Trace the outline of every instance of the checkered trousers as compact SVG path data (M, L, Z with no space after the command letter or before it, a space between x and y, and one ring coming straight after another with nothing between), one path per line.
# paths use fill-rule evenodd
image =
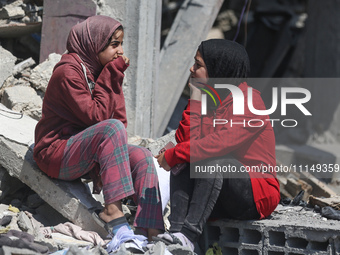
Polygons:
M122 122L114 119L109 119L92 126L73 136L69 139L65 148L58 179L67 180L73 180L78 178L91 171L94 171L99 174L103 187L103 192L105 203L110 204L128 196L132 195L137 205L137 210L134 225L137 227L163 229L164 227L161 209L162 210L157 173L153 163L153 156L148 150L142 147L127 144L127 135L126 130Z

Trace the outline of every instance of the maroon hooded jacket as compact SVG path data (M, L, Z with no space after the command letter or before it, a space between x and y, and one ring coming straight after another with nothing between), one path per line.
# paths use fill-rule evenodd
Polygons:
M58 177L63 152L68 138L76 134L90 126L107 119L114 118L123 122L126 127L127 124L125 102L122 87L124 72L128 66L121 57L107 64L102 70L96 81L95 86L91 94L81 65L81 61L76 53L63 54L61 61L55 67L44 97L42 117L38 123L35 130L35 137L34 158L41 170L51 177L56 178ZM87 69L87 76L89 80L95 80L89 69Z

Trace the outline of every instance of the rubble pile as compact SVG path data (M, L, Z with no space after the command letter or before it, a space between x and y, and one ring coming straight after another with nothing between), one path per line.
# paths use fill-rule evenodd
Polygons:
M50 77L54 66L60 59L61 55L52 53L46 61L37 66L34 60L30 58L15 65L14 64L16 58L13 56L6 50L0 47L0 55L6 55L6 61L0 62L0 70L8 70L7 73L2 71L0 75L0 93L1 103L5 105L8 108L18 112L21 112L37 120L41 119L41 114L42 100ZM6 68L11 67L13 68Z
M42 6L42 2L38 3L38 1L28 0L0 0L0 26L7 25L15 25L19 23L42 23L42 12L43 8Z

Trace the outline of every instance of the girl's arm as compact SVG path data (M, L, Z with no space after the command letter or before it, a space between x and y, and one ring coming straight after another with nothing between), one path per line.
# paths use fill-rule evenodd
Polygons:
M121 57L107 64L103 69L96 82L92 97L87 85L82 69L76 65L71 65L66 68L68 69L56 69L53 75L57 80L55 83L60 83L60 87L54 89L54 93L59 93L62 95L54 97L64 102L56 102L56 105L61 105L66 108L64 110L58 109L58 115L73 123L87 127L107 119L112 118L118 119L127 125L125 106L125 102L122 88L122 84L124 76L124 72L128 66Z

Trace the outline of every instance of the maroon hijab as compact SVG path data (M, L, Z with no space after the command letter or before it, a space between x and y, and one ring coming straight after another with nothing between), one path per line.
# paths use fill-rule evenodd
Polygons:
M122 26L121 23L110 17L106 16L96 15L88 18L84 21L72 27L67 40L67 49L69 53L77 53L94 76L96 80L103 67L99 60L98 55L103 49L111 36L119 26Z

